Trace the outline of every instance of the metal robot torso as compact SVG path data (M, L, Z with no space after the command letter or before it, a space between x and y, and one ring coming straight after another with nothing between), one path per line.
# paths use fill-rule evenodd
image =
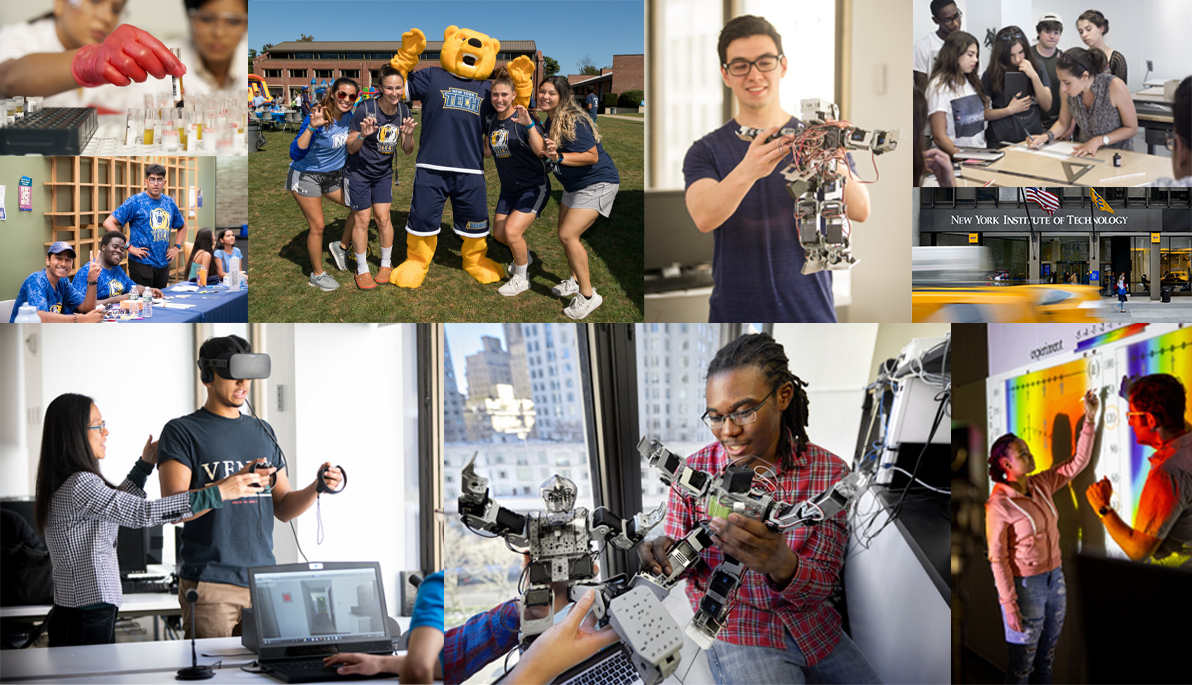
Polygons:
M532 511L527 513L527 536L532 564L538 568L531 570L531 582L566 582L591 579L594 575L591 562L592 540L588 524L588 510L582 506L566 512L552 512Z

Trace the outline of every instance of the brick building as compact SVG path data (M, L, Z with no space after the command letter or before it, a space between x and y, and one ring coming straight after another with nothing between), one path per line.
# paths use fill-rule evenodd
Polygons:
M610 92L619 94L632 89L644 90L644 54L632 54L630 55L614 55L612 68L602 68L600 76L578 74L568 75L568 81L577 97L582 98L592 91L599 96Z
M329 83L342 76L354 79L362 89L380 85L380 72L401 47L401 41L320 41L300 42L292 41L275 45L253 60L253 71L264 78L271 97L283 95L288 102L314 79L321 84L324 79ZM496 65L504 65L523 54L535 61L534 86L536 92L543 69L542 53L536 49L535 41L501 41L501 49L497 56ZM443 41L428 41L416 70L429 66L439 66L440 51ZM642 72L639 57L638 74Z

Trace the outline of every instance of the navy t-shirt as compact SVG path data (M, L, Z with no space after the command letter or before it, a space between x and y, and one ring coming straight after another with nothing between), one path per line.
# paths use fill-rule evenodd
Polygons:
M595 164L584 166L569 166L559 165L556 176L567 192L574 192L601 182L619 184L619 174L613 162L600 143L596 141L590 125L587 120L580 118L575 121L575 138L563 145L556 141L559 152L573 153L586 152L596 146L599 157ZM549 118L543 123L543 130L550 132L551 122Z
M404 102L399 102L395 113L391 116L386 114L376 99L369 99L360 104L352 116L349 126L350 131L360 132L360 122L368 116L375 117L378 129L371 135L363 138L363 146L354 154L348 154L344 170L356 176L372 180L383 179L391 174L394 154L401 147L401 135L400 128L403 120L412 116L408 107Z
M420 133L416 167L448 171L483 174L483 151L484 121L493 111L490 101L491 82L460 78L439 67L427 67L414 72L407 78L409 97L422 103Z
M545 160L534 153L529 141L530 132L512 116L502 121L498 116L492 116L487 134L489 144L500 180L502 190L515 190L530 187L539 187L545 182L547 174Z
M835 322L831 271L825 271L803 276L804 251L800 244L794 217L794 200L786 190L786 181L780 172L787 162L781 160L770 175L755 182L733 214L714 231L713 275L714 287L710 302L710 322L772 321L777 322ZM743 159L750 144L738 138L736 133L740 126L734 119L696 141L687 152L683 167L687 187L705 177L721 182ZM796 127L800 123L793 117L785 126Z
M224 502L223 506L185 523L180 534L181 541L179 577L189 580L248 586L247 568L274 565L273 544L274 507L270 493ZM158 452L158 462L177 461L191 469L192 476L188 489L198 489L236 473L249 461L263 457L269 464L284 468L284 459L271 437L272 428L250 416L228 419L201 408L194 413L171 420L162 430Z

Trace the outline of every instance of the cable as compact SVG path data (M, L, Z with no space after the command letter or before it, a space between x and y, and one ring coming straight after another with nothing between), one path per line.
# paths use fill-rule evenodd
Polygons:
M251 404L246 397L245 402L253 416L258 422L267 436L271 439L277 449L282 462L281 466L277 469L285 468L289 464L284 454L284 451L264 422L259 418ZM290 520L290 525L296 546L305 563L310 563L308 559L301 547L293 520ZM319 535L318 544L322 543L322 533L321 510L317 508L317 515ZM258 510L260 510L260 501L258 496ZM316 494L316 502L319 498Z
M889 468L902 473L910 477L913 481L918 483L923 487L938 493L951 495L951 490L947 490L936 488L927 484L914 476L914 475L902 468L892 464L889 464L884 467Z

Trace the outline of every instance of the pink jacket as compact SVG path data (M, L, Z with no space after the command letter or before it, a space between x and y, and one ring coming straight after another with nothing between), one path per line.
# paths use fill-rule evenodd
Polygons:
M1014 578L1047 573L1061 566L1058 525L1058 513L1052 498L1053 493L1067 484L1089 464L1095 432L1094 423L1086 420L1077 444L1075 457L1061 465L1027 478L1027 494L1021 495L1009 484L995 483L986 505L986 533L990 560L1000 603L1004 605L1015 604L1017 600Z

